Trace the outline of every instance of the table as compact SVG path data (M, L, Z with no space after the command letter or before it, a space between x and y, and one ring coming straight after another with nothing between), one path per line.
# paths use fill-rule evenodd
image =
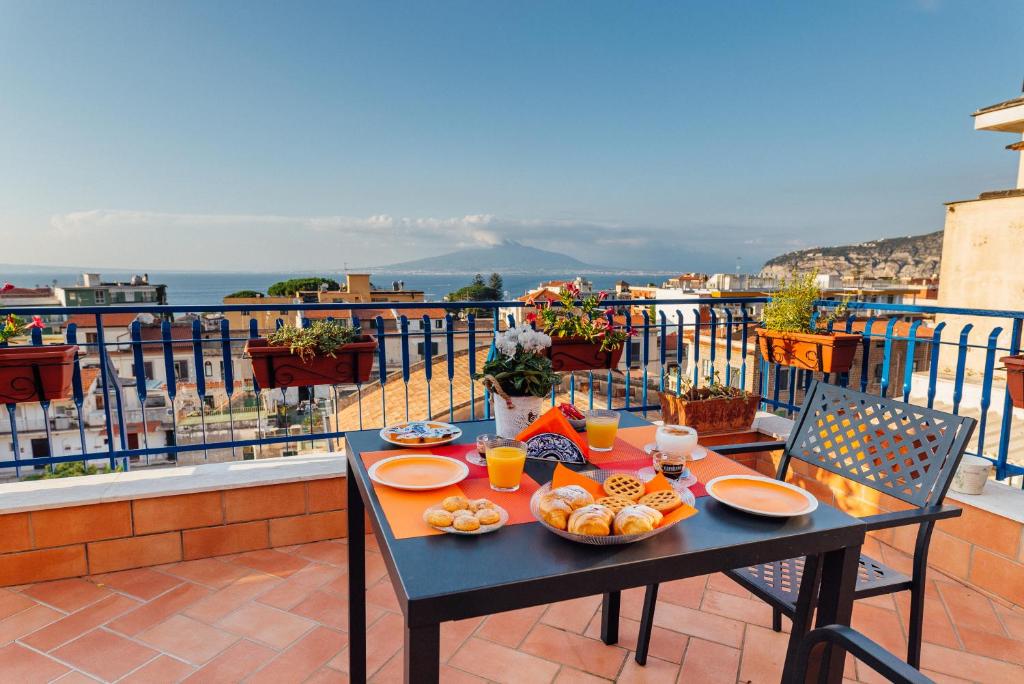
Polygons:
M365 549L364 512L368 515L405 618L404 641L405 682L438 682L441 623L603 593L602 638L607 644L617 642L619 601L621 590L811 554L823 554L822 581L816 624L849 624L861 545L865 535L864 523L824 503L811 514L789 519L761 518L737 512L705 496L696 500L700 514L655 537L630 545L586 546L558 537L537 524L508 525L496 533L474 537L447 535L394 539L359 454L395 448L379 438L377 429L347 433L349 562L349 635L350 681L366 681ZM459 442L471 445L477 434L494 433L493 420L458 423L463 432ZM555 464L528 459L526 470L537 482L549 482ZM829 655L825 674L829 682L840 682L844 657L838 651ZM619 425L628 427L648 424L624 411Z

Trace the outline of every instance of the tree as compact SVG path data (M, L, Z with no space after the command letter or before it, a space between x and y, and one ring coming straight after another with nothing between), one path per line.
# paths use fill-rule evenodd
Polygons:
M301 291L316 291L321 289L321 285L326 284L327 290L334 291L340 290L340 284L336 281L332 279L324 277L308 277L285 280L275 283L268 288L268 295L273 296L292 296Z
M503 293L503 284L501 276L496 273L492 273L487 283L481 274L476 274L470 284L448 294L447 301L452 302L479 301L492 301L501 300ZM477 316L488 314L492 310L481 308L459 309L466 313L472 313Z
M498 295L495 299L500 299L503 293L504 289L502 276L497 273L492 273L489 278L488 285Z
M228 295L227 294L227 298L257 298L265 296L263 293L258 291L252 290L240 290Z

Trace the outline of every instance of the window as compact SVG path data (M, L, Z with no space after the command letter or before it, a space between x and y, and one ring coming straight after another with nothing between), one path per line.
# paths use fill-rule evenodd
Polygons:
M144 380L154 380L153 371L153 362L149 361L143 362ZM132 376L139 380L139 374L137 369L134 363L132 365Z
M204 373L207 378L212 377L213 373L213 365L211 361L206 361L204 364Z
M94 290L95 302L98 304L106 304L106 292L102 290Z
M222 379L226 378L225 371L225 364L223 360L222 359L219 363L220 376Z
M436 356L438 353L438 342L431 342L430 351L430 356ZM417 343L417 352L420 357L424 357L424 342Z
M103 410L105 406L105 398L103 394L98 394L95 396L96 408L98 410Z
M190 377L189 374L189 366L186 360L174 361L174 374L178 381L188 381Z
M638 368L642 363L643 359L642 358L641 342L637 341L630 341L630 356L632 364L631 365Z
M790 373L788 369L784 369L779 375L777 381L777 386L780 392L788 391L790 386Z
M878 363L874 365L873 374L873 381L876 383L880 383L882 378L883 363Z
M437 319L435 322L435 328L438 329L442 329L444 321L443 319Z
M94 345L98 343L98 333L92 332L86 332L85 335L85 343L90 345Z

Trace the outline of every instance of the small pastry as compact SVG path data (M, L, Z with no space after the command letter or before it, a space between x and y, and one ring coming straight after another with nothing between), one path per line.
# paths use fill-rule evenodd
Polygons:
M635 502L645 493L645 486L639 479L632 475L621 473L616 473L611 475L603 482L602 486L606 494L610 496L615 495L619 495L624 496Z
M477 530L481 527L481 523L473 514L466 514L455 517L453 525L456 530L465 531L473 531Z
M568 525L568 520L573 510L569 503L562 499L557 497L547 496L540 499L538 503L538 507L541 518L548 524L560 530L566 530Z
M644 505L634 505L622 509L615 517L613 526L615 534L619 535L628 534L638 534L651 531L661 522L662 514L654 509Z
M568 531L579 534L584 534L596 536L606 536L610 534L614 514L604 506L593 504L579 508L573 512L569 520Z
M500 521L501 517L498 511L494 508L481 508L475 512L474 516L484 525L490 525L498 523Z
M614 495L600 498L595 501L596 504L600 504L608 508L614 513L616 514L627 506L632 505L634 502L627 497L620 495Z
M481 498L470 501L469 506L469 510L476 512L485 509L496 509L496 504L485 498Z
M648 506L664 514L668 513L680 507L683 503L677 492L673 490L659 490L647 494L639 498L638 503Z
M463 496L449 496L442 501L441 505L446 511L453 512L461 510L468 510L470 505L469 500Z
M430 525L434 527L442 528L451 526L454 520L454 515L450 512L438 509L434 509L428 513L427 522Z
M550 491L550 495L564 500L570 505L573 510L593 503L595 498L585 489L578 485L567 485Z

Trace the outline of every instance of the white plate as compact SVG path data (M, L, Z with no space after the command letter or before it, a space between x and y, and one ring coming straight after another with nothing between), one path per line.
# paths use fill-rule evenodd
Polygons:
M458 439L462 434L462 430L458 427L449 423L438 421L405 421L381 429L379 435L383 441L393 445L408 448L426 448L444 445L452 442ZM414 423L428 423L449 428L455 431L453 435L442 440L418 443L406 443L394 440L387 435L387 431L397 427L411 424Z
M704 447L698 445L692 451L688 460L690 462L695 462L703 459L708 455L708 450ZM644 452L649 455L656 447L656 443L649 443L643 447Z
M756 515L767 517L785 518L808 514L814 511L818 506L818 500L810 493L792 484L766 477L749 475L728 475L715 478L706 483L705 488L710 497L729 507ZM768 482L799 494L807 501L807 507L799 512L787 513L779 513L750 507L723 498L716 494L714 490L715 484L727 480L740 480Z
M502 507L495 505L501 519L496 523L488 525L482 525L479 529L472 531L467 531L459 530L452 526L441 528L427 524L433 529L452 534L472 536L492 532L502 527L508 522L509 516L508 512ZM434 510L445 510L439 505L435 505L424 511L423 518L426 524L428 514Z
M443 488L461 482L469 475L469 467L463 462L453 458L424 453L418 454L408 454L386 458L371 465L367 472L371 480L380 484L397 489L413 491L424 491ZM452 478L434 483L423 485L407 485L395 484L379 477L377 472L384 465L398 461L411 459L420 459L435 460L449 464L457 465L458 474L453 474Z

